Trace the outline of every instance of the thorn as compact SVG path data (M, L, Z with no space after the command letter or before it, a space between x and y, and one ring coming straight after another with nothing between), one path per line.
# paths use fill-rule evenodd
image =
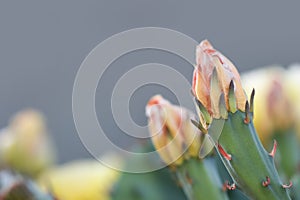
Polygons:
M206 121L206 123L210 124L212 121L210 113L208 111L200 101L196 98L195 99L196 103L199 108L199 109L203 116L205 121Z
M270 156L274 158L276 153L277 147L277 142L278 141L274 140L273 147L272 151L269 153Z
M198 122L192 119L191 120L192 124L196 126L202 133L207 133L207 131L203 126L201 123L202 122Z
M253 113L254 109L254 102L255 90L254 87L251 93L250 102L250 112Z
M224 94L222 93L220 97L219 104L219 110L221 118L226 119L228 115L228 113L225 102Z
M173 172L175 172L177 169L175 165L170 165L168 166L170 171Z
M183 186L181 182L179 181L177 181L175 182L178 187L182 188Z
M193 184L193 181L190 175L188 174L190 173L186 173L186 178L187 182L191 185Z
M270 179L267 175L266 177L266 180L262 182L262 184L264 187L268 187L266 186L270 185Z
M288 189L292 187L293 185L292 180L291 182L290 180L289 185L284 184L281 186L285 189Z
M226 160L230 161L232 158L232 156L225 151L222 146L218 143L218 145L217 146L220 153Z
M223 185L222 191L223 190L224 191L228 190L232 190L231 191L236 189L236 184L235 183L231 184L230 185L228 181L226 181Z
M229 86L229 91L235 90L234 89L234 84L233 80L231 80Z
M236 100L234 91L235 85L234 87L234 82L235 81L231 80L229 85L229 89L228 100L229 109L232 113L236 112L237 108L236 107Z
M245 124L249 124L250 122L249 107L249 103L250 102L246 101L245 108L245 117L244 122Z

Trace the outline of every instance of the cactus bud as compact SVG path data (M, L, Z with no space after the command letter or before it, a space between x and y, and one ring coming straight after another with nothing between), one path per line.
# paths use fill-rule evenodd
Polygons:
M276 79L272 80L270 90L267 97L267 105L268 103L267 111L269 115L270 120L272 121L273 127L276 130L286 130L293 126L293 125L295 121L294 113L292 109L291 103L288 98L288 97L285 93L282 83L282 79L278 78L276 81Z
M201 103L210 114L212 118L218 118L222 117L222 113L220 113L220 103L221 94L223 94L224 102L225 102L227 111L235 112L236 109L244 111L245 107L246 97L242 88L239 74L234 65L224 56L221 53L214 49L212 45L206 40L203 40L197 48L196 53L196 61L197 63L194 70L193 79L192 91L194 95Z
M252 92L250 101L248 101L241 83L239 74L233 64L225 57L211 46L208 41L203 41L197 48L197 64L194 72L193 83L193 94L198 100L197 104L200 111L200 122L206 126L208 134L207 138L213 139L202 142L206 145L206 141L213 143L217 152L230 175L234 183L233 188L238 187L248 196L252 199L290 199L285 187L283 188L277 171L273 164L273 159L270 159L275 152L276 147L271 155L267 154L259 140L253 125L253 110L254 92ZM207 111L213 119L205 120Z
M183 108L173 105L158 95L156 95L150 99L146 107L146 114L149 119L149 129L151 136L152 141L157 151L162 159L165 163L170 164L174 162L175 165L180 165L183 161L183 153L187 157L191 156L193 157L197 156L200 148L200 131L191 123L191 119L193 115L187 110ZM187 151L185 154L185 149Z
M295 65L290 66L286 73L286 78L285 83L287 87L284 89L286 90L290 100L292 104L293 110L295 114L297 124L296 122L296 125L297 131L299 142L300 140L300 122L299 124L300 118L300 103L299 105L300 97L300 92L299 88L300 80L299 78L300 74L300 66L299 64L295 64Z
M16 114L12 119L8 127L4 129L0 132L0 165L8 166L18 171L31 176L36 176L44 170L49 167L54 163L55 158L54 149L48 134L47 133L46 124L44 118L42 114L36 111L32 110L25 110Z
M290 129L295 123L295 113L292 107L292 99L289 95L285 82L286 77L285 76L286 71L282 68L278 67L269 67L264 69L256 70L246 73L242 76L243 82L245 86L247 91L250 91L253 87L256 88L255 103L254 111L255 115L254 120L254 124L261 139L264 144L271 143L274 132L282 131Z

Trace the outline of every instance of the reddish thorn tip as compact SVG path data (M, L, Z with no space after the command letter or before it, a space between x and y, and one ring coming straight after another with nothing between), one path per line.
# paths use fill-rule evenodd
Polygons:
M264 187L268 187L266 186L270 185L270 179L267 175L266 177L266 180L262 182L262 184Z
M247 116L244 120L245 125L246 124L249 124L250 122L250 120Z
M219 146L217 146L220 153L223 157L229 161L231 160L232 156L226 152L220 144L217 145Z
M231 184L230 185L228 181L226 181L223 185L223 191L230 190L235 190L236 188L236 184L235 183Z
M245 108L245 117L244 122L245 124L249 124L250 122L250 115L249 117L250 110L249 103L250 102L246 101Z
M293 184L290 180L289 185L284 184L281 186L285 189L288 189L292 187L293 185Z
M277 147L277 142L278 141L274 140L273 147L272 151L269 153L270 156L274 158L276 153Z

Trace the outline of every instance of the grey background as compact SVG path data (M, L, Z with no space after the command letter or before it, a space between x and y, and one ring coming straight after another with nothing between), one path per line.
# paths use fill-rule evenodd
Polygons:
M76 73L85 56L99 43L108 37L119 32L138 27L151 26L165 27L182 32L199 41L206 38L225 54L232 59L240 71L271 64L287 65L300 61L299 51L300 43L299 8L300 4L295 1L262 1L254 0L245 2L231 1L171 1L151 0L95 1L71 0L67 1L57 0L46 1L36 0L8 1L0 0L0 9L0 123L1 127L5 126L10 116L22 108L31 107L39 109L47 115L49 127L52 133L58 149L60 162L83 157L89 157L89 153L85 149L77 136L72 116L71 104L72 100L72 87ZM113 86L120 76L134 66L145 63L154 62L170 65L190 79L193 70L185 61L174 55L156 50L146 50L131 53L123 56L111 65L99 83L96 96L98 117L105 130L109 133L109 137L116 143L125 148L129 148L129 144L137 141L129 137L126 137L113 121L110 110L110 97ZM162 87L148 85L137 90L131 100L130 109L133 118L139 125L145 125L144 106L150 96L156 93L162 93L176 103L175 94Z

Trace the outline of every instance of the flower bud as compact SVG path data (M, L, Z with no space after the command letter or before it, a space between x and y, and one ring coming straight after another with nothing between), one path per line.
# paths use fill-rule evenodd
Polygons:
M220 101L222 101L221 97L223 96L227 111L235 112L236 109L243 111L245 110L245 104L247 99L242 87L239 74L237 70L230 60L229 60L219 52L213 48L213 47L207 40L203 40L197 48L196 53L196 65L194 70L192 90L194 95L200 102L205 108L208 112L213 118L218 118L222 117L222 113L220 113ZM232 89L234 93L233 97L235 102L234 104L234 108L231 108L230 103L230 98L229 94L230 90L230 83L233 82L233 87Z
M286 73L286 78L285 82L287 86L286 90L291 102L296 119L296 125L298 137L300 140L300 102L300 87L299 89L300 82L300 78L299 80L300 74L300 64L295 64L291 66L290 66Z
M32 110L25 110L16 114L12 119L8 127L7 127L0 132L0 155L1 157L0 161L0 165L8 166L14 169L27 175L33 176L37 176L41 172L52 165L55 159L54 149L52 145L51 141L47 132L46 125L44 118L42 114L36 111Z
M280 131L285 131L291 128L295 123L295 113L292 107L292 101L291 97L288 93L286 81L286 70L280 67L273 66L262 69L256 70L243 74L242 78L247 91L249 91L253 88L255 88L254 109L254 124L261 139L263 143L270 139L273 133Z
M173 163L176 165L180 165L183 161L183 153L185 157L193 156L197 156L199 152L200 146L200 133L198 129L191 123L192 114L185 109L171 104L160 96L156 95L150 99L146 107L146 114L149 119L149 129L151 136L152 142L157 151L164 162L171 165ZM187 150L187 153L184 152Z

